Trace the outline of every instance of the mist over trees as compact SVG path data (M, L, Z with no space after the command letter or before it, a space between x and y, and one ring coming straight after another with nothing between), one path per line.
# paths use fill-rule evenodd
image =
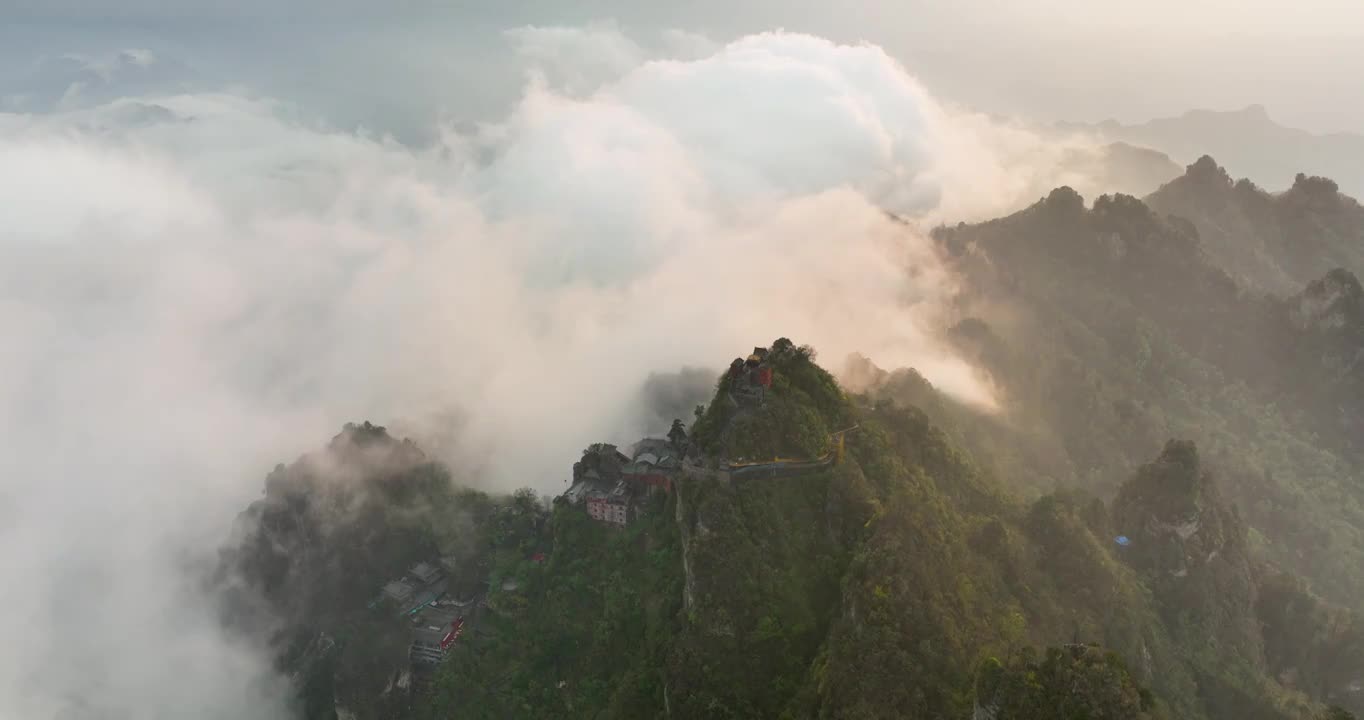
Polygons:
M615 24L517 27L458 48L440 25L405 30L391 18L341 31L357 7L314 8L327 22L196 26L194 9L156 28L175 48L122 46L94 20L75 34L105 47L56 48L44 9L29 2L24 22L0 26L0 56L25 43L40 55L0 66L0 435L0 556L7 571L0 622L0 717L417 720L423 718L1077 718L1342 720L1364 711L1364 286L1364 213L1356 199L1358 138L1291 132L1259 110L1149 124L1145 141L1111 125L1054 132L968 108L888 48L830 34L779 31L639 38ZM190 62L216 32L250 38L233 67ZM1022 56L989 76L1027 95L1041 90ZM1149 99L1106 77L1092 97ZM247 66L281 83L237 84ZM969 42L971 64L1003 50ZM107 13L64 2L62 16ZM130 18L167 9L139 0ZM290 82L316 89L276 98Z

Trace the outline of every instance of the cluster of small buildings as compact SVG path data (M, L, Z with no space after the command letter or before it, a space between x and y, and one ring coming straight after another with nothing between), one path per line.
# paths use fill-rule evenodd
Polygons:
M445 593L446 587L445 576L442 568L435 564L426 562L419 562L411 567L404 576L388 583L382 589L381 599L389 601L407 610L422 607Z
M593 520L619 526L626 526L638 511L640 499L656 492L668 493L682 472L687 453L693 451L679 419L665 438L647 438L636 443L626 455L614 445L602 443L591 445L574 466L571 487L562 497L572 506L582 506ZM774 382L769 348L755 347L747 358L735 358L725 376L729 399L741 408L763 405ZM691 457L693 467L698 458ZM727 477L727 470L720 473Z
M655 493L671 491L673 483L682 466L682 453L685 449L676 437L672 440L651 438L635 443L630 455L621 452L615 445L600 443L589 446L581 460L574 465L572 486L563 496L573 506L581 505L594 520L618 526L627 525L638 508L641 499Z
M462 600L448 596L445 568L440 563L420 562L409 568L403 576L386 584L374 606L385 601L399 608L403 616L410 618L412 629L412 639L409 649L409 657L414 669L429 669L439 664L462 633L467 618L473 615L481 601L477 598Z

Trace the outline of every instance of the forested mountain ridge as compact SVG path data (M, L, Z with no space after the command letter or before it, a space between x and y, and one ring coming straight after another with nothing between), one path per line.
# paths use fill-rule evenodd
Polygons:
M225 567L250 568L283 554L323 585L349 569L317 560L357 552L353 528L367 526L365 557L394 553L393 568L417 558L419 542L467 552L458 582L487 588L487 611L425 684L404 680L393 647L402 627L366 605L364 591L313 596L314 607L294 613L293 640L280 643L281 667L298 674L307 717L790 717L794 718L967 717L978 711L1016 718L1052 718L1060 701L1071 717L1214 718L1231 709L1264 718L1317 718L1327 697L1294 690L1266 670L1275 662L1301 669L1322 653L1289 637L1261 635L1246 533L1189 443L1171 442L1159 459L1124 482L1114 505L1069 491L1021 502L979 467L919 410L892 400L897 374L860 399L850 399L806 350L778 341L788 351L775 360L774 397L755 413L730 405L724 381L693 427L693 438L718 458L739 451L759 456L786 451L790 436L820 438L854 420L843 461L809 476L726 481L702 474L686 474L671 494L657 495L626 529L611 529L565 501L538 507L525 493L504 501L474 493L411 494L410 484L434 471L421 461L398 470L376 463L336 484L350 494L355 477L380 509L424 541L385 532L349 513L311 522L337 491L326 482L307 482L306 501L291 510L265 500L299 522L275 522L270 543L247 540L225 556ZM1279 584L1300 617L1324 618L1334 612L1301 587ZM323 662L296 648L318 633L338 640ZM378 427L357 428L390 457L403 446ZM307 458L271 478L312 478L324 464ZM279 581L247 571L246 589L277 587ZM358 429L347 429L328 452L345 454ZM760 432L769 421L787 427L780 436ZM309 532L334 522L351 530ZM1121 531L1132 540L1126 547L1112 540ZM1191 511L1198 527L1184 529Z
M1364 208L1354 199L1340 192L1334 180L1298 173L1289 189L1279 193L1266 192L1248 179L1234 180L1206 154L1188 168L1185 174L1169 182L1147 198L1146 202L1159 213L1182 217L1194 223L1205 250L1237 281L1247 288L1289 294L1337 267L1356 273L1364 271Z
M1357 621L1364 584L1364 485L1359 482L1364 403L1364 291L1350 267L1331 268L1280 295L1233 277L1235 243L1213 253L1195 223L1120 194L1092 202L1061 187L1028 209L992 222L938 229L933 236L962 282L950 341L988 376L1003 409L994 415L957 403L911 370L881 371L870 358L852 358L835 382L809 349L778 339L767 356L771 385L759 404L737 402L732 371L718 378L713 398L677 429L688 460L667 492L650 494L625 529L601 523L564 498L541 502L528 490L507 498L458 488L449 470L374 425L350 426L323 452L276 470L223 555L221 578L236 627L268 637L282 670L295 678L303 717L408 718L750 718L1249 718L1313 720L1364 710L1364 627ZM411 562L444 557L460 597L482 598L469 626L434 674L419 679L406 669L407 622L373 604L376 586ZM726 462L770 458L838 458L805 474L746 479L718 471ZM1301 226L1321 225L1309 207Z
M977 438L966 444L1012 485L1045 489L1058 484L1112 493L1115 479L1155 451L1168 436L1193 439L1233 480L1227 490L1248 518L1252 542L1272 558L1300 569L1339 601L1356 606L1361 595L1361 486L1359 482L1361 379L1358 281L1350 271L1337 268L1292 296L1281 297L1239 287L1202 247L1197 229L1179 217L1162 217L1136 198L1103 196L1088 209L1074 192L1061 188L1028 210L987 224L940 229L936 235L968 282L960 300L965 318L956 328L957 344L984 366L1007 399L1005 417L990 419L944 407L961 420L939 413L942 422Z

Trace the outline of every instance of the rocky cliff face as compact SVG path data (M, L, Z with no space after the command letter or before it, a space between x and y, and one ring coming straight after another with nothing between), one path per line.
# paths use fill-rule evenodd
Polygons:
M1193 611L1211 621L1208 631L1243 645L1253 658L1261 654L1254 640L1259 635L1254 625L1254 579L1248 554L1246 530L1235 508L1223 499L1211 474L1202 467L1196 446L1186 441L1170 441L1156 460L1141 467L1133 478L1122 486L1112 508L1115 530L1130 539L1121 552L1126 561L1144 576L1173 621Z
M1127 536L1131 543L1120 552L1153 594L1165 626L1179 639L1197 680L1210 717L1241 716L1272 718L1301 717L1306 709L1287 705L1289 696L1266 678L1263 637L1256 609L1258 583L1249 555L1246 530L1235 508L1222 498L1212 474L1202 467L1196 447L1190 442L1170 441L1156 460L1141 467L1133 478L1123 485L1113 505L1114 530Z

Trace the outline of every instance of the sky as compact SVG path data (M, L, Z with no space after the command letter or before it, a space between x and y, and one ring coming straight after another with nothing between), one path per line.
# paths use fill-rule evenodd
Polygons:
M1080 4L956 3L839 6L810 2L624 4L502 3L495 11L471 4L326 2L0 2L0 328L0 436L0 563L9 573L0 589L0 718L280 717L283 697L259 647L224 634L194 581L271 467L322 445L344 422L370 420L416 436L485 488L559 491L579 448L598 440L629 441L667 421L639 403L649 379L684 368L718 368L755 345L783 336L814 345L826 366L857 350L885 368L912 366L958 400L991 413L1008 403L940 338L955 316L955 281L924 232L935 223L988 218L1026 205L1061 183L1096 190L1087 170L1103 150L1084 137L1044 137L1007 118L1136 119L1202 105L1266 104L1280 117L1323 129L1364 127L1343 67L1359 67L1358 9L1307 3L1282 22L1261 5L1147 3L1114 17ZM1280 68L1317 69L1293 83Z
M462 117L494 117L516 100L513 59L498 36L503 29L525 25L575 25L613 21L646 44L666 30L681 29L725 42L746 33L783 28L849 43L865 40L883 47L938 95L987 112L1045 120L1137 122L1198 107L1227 110L1263 103L1280 122L1310 130L1364 132L1364 97L1356 91L1364 68L1364 5L1348 0L1307 0L1288 6L1266 0L1154 0L1138 3L1067 0L987 0L827 3L808 0L746 2L632 3L613 1L472 3L429 0L387 3L365 0L215 3L204 0L134 0L116 3L69 0L3 0L0 13L0 60L13 72L42 53L108 53L125 46L149 47L167 57L179 57L205 74L309 102L345 126L361 123L412 132L412 116L427 117L433 108Z

